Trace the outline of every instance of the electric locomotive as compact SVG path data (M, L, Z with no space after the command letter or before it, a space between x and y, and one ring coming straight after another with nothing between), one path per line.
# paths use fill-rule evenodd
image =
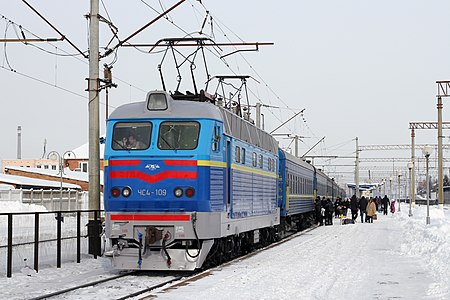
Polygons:
M276 238L275 227L280 224L280 213L277 201L278 185L278 143L272 136L225 108L204 92L197 95L170 94L164 91L153 91L148 93L145 101L121 105L110 116L107 122L107 131L105 139L104 198L106 224L105 231L112 244L112 250L108 254L112 257L113 265L119 269L174 270L193 270L202 266L206 259L219 261L258 244L268 243Z

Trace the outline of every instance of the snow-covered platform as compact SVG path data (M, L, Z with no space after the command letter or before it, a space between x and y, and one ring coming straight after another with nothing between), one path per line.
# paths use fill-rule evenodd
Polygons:
M362 223L339 225L339 219L334 219L335 225L319 227L278 246L266 250L256 255L216 270L210 275L187 285L165 291L161 289L156 295L158 299L355 299L450 299L450 267L448 263L450 256L450 210L440 210L436 207L431 207L431 225L425 226L425 206L417 207L413 210L414 216L409 219L407 206L403 206L401 213L385 216L381 215L373 224ZM0 298L17 299L27 299L27 295L38 296L40 291L66 288L71 284L86 282L90 277L95 281L100 276L108 276L113 274L107 261L102 259L93 264L93 260L84 260L81 265L74 264L64 265L62 269L50 268L28 276L22 273L14 274L13 278L0 278ZM100 295L96 295L92 289L89 293L80 293L78 299L97 299ZM101 294L101 299L114 299L113 287L110 298L105 294Z

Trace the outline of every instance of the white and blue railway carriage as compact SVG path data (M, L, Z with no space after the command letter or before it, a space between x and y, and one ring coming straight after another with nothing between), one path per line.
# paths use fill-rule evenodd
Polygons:
M279 224L279 210L277 204L277 178L278 144L270 135L227 110L206 101L190 101L189 96L171 95L161 90L148 93L146 101L124 105L116 109L109 117L105 142L104 197L106 216L106 235L112 241L113 251L107 254L112 256L114 266L119 269L172 270L193 270L202 266L208 255L222 255L242 240L248 243L257 243L269 234L269 229ZM241 237L240 241L232 237Z
M328 198L326 197L332 196L329 194L328 183L328 177L320 170L316 170L317 190L317 196L324 197Z
M281 237L285 232L294 229L301 230L311 225L313 217L316 184L315 169L312 165L280 149L279 154L279 196L278 201L280 209L281 224L280 231Z

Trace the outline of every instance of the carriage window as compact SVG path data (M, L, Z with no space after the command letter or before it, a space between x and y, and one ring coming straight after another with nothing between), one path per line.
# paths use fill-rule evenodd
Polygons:
M254 151L253 153L252 162L253 167L256 167L257 165L257 155Z
M235 161L239 163L240 161L240 147L236 146L235 151Z
M261 153L259 156L259 167L262 168L263 168L263 156Z
M158 148L162 150L192 150L197 148L199 135L200 125L198 122L184 121L172 121L161 123L159 131Z
M144 150L149 148L151 137L152 124L149 122L119 122L114 125L113 133L112 148L114 150Z
M241 158L241 162L244 166L245 164L245 152L246 154L245 148L242 148Z

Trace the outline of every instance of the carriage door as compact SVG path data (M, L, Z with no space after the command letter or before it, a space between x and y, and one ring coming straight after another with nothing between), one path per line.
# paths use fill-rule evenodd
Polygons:
M231 141L229 137L226 137L226 188L226 209L228 217L230 216L231 202L231 164L232 160L231 153Z

